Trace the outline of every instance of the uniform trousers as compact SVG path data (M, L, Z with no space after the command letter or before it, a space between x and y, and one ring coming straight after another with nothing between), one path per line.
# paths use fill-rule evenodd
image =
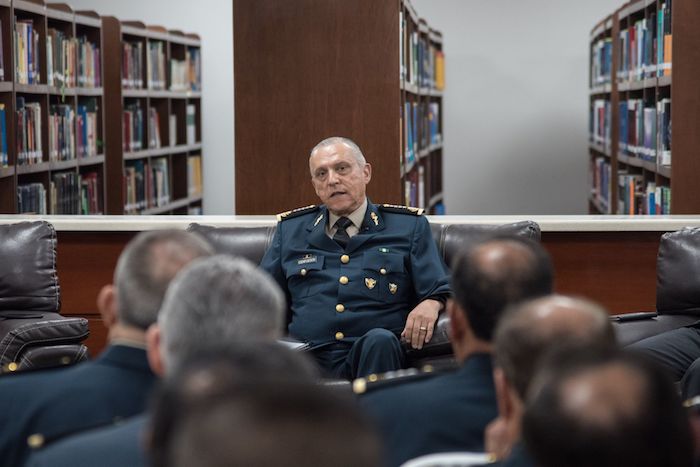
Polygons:
M398 337L391 331L380 328L374 328L353 342L339 342L314 350L313 354L323 371L325 376L331 378L352 379L399 369L403 368L405 364L405 355Z

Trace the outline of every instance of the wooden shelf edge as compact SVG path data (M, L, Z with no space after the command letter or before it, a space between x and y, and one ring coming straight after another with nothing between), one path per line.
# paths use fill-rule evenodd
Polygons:
M46 162L34 164L26 164L18 165L16 169L16 174L21 175L35 173L49 171L50 167L50 163Z
M612 89L611 84L604 84L602 85L598 85L590 88L589 90L589 94L591 95L610 94Z
M193 196L176 200L165 205L151 208L145 209L139 214L143 215L153 215L162 214L183 207L187 206L190 204L202 201L202 195L196 195L198 196Z
M0 92L12 92L13 88L13 82L9 81L1 81L0 84Z
M589 142L589 148L594 151L609 158L611 158L611 152L604 147L604 145L599 144L591 142Z
M13 4L14 9L37 14L44 15L46 14L46 6L38 4L23 0L13 0L12 4Z
M34 94L48 94L49 89L47 85L43 84L23 84L15 83L15 93Z
M102 154L100 155L84 158L78 158L78 165L82 167L83 166L102 164L105 162L105 156L106 155Z
M0 179L10 177L15 175L15 167L13 166L9 166L7 167L0 167Z
M669 179L671 179L672 172L671 170L671 166L667 166L659 165L657 168L656 172L660 175Z
M51 161L48 163L49 167L49 170L54 171L73 169L77 167L77 159L72 159L68 160L61 160Z
M590 196L589 194L589 201L595 208L600 214L608 214L608 208L600 201L599 201L595 195L591 194Z

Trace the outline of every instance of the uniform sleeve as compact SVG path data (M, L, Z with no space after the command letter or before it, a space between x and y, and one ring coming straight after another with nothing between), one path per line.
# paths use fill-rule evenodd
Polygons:
M447 269L439 254L428 222L425 217L419 216L417 220L412 239L411 250L411 267L412 279L417 298L421 301L428 298L447 297L451 292Z
M286 278L283 270L281 266L281 224L279 221L272 241L260 263L260 267L272 276L275 281L281 288L285 295L288 310L287 317L287 324L291 318L291 310L290 312L291 299L287 284Z

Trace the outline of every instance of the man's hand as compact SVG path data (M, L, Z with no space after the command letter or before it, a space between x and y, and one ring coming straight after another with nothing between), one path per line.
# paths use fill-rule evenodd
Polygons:
M401 334L401 339L406 342L410 342L413 349L422 349L423 345L431 340L439 312L442 306L441 302L431 299L426 299L418 304L408 315L405 327Z
M498 460L502 460L509 456L512 446L507 420L502 417L498 417L488 424L485 430L485 451L490 454L494 455Z

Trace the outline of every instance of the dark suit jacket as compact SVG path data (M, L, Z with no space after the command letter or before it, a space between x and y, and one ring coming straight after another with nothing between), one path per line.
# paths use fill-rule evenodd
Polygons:
M27 441L31 434L41 434L46 444L79 431L114 423L115 420L130 417L144 411L155 377L148 366L145 350L123 345L111 345L95 360L70 367L27 374L21 374L0 378L0 398L3 402L3 408L0 412L0 459L4 465L21 466L29 452Z
M384 442L387 465L397 466L410 459L431 453L464 451L479 452L484 451L484 429L498 414L492 371L491 355L477 354L468 358L461 368L454 372L429 379L376 389L361 397L360 402L375 421Z
M289 332L293 337L310 343L312 347L321 347L337 341L352 343L373 328L385 328L398 334L404 329L407 314L421 301L432 296L443 296L449 294L449 277L438 251L426 218L407 208L386 207L368 202L365 218L358 234L352 237L344 250L324 232L329 213L325 206L303 209L278 223L274 239L261 262L261 267L269 272L287 294L291 312Z
M117 425L87 431L59 441L31 454L26 465L28 467L144 467L149 466L145 453L143 442L148 417L144 413Z
M522 441L518 441L513 448L509 456L499 463L494 464L494 466L507 467L535 467L534 461L525 447Z

